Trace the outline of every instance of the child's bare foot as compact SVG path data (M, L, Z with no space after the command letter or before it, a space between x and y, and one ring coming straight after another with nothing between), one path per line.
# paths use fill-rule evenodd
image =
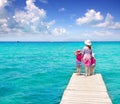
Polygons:
M76 73L76 75L80 75L80 73Z
M80 73L76 73L76 75L82 75Z

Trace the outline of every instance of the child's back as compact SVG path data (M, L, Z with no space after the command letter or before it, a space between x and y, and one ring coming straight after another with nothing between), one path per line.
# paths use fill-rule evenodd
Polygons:
M81 62L82 60L82 54L80 50L77 50L76 53L76 61L79 62L77 61Z
M76 64L77 70L77 74L80 74L81 72L82 60L82 56L83 58L82 52L79 50L78 49L75 53L76 57Z

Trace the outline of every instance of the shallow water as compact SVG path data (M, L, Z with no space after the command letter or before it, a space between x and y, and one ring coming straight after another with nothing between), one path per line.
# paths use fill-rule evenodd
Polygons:
M73 72L75 72L75 60L74 51L79 48L80 50L84 46L83 42L52 42L54 43L46 42L47 43L38 42L34 43L30 42L14 43L7 42L5 43L0 43L0 104L59 104L60 101L64 90L66 87ZM120 104L120 82L119 84L120 76L120 42L93 42L93 47L92 47L95 54L95 56L97 60L97 65L95 71L97 73L101 73L107 86L108 92L112 100L113 104Z

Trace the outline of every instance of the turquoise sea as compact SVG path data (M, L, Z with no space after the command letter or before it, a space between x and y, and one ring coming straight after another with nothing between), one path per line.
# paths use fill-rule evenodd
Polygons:
M67 85L72 74L76 69L75 64L75 60L74 51L78 49L82 49L85 43L81 42L1 42L0 45L0 104L59 104L63 93ZM97 60L97 65L95 71L97 73L101 73L106 84L108 91L109 94L112 100L113 104L120 104L120 42L93 42L93 51ZM83 71L84 73L84 68Z

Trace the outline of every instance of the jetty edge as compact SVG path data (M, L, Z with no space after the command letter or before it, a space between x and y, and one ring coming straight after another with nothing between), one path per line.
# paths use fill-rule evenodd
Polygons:
M63 94L60 104L112 104L112 102L107 91L107 89L104 82L101 74L97 74L90 76L79 75L79 76L74 73L73 73L71 78L70 79L70 80Z

